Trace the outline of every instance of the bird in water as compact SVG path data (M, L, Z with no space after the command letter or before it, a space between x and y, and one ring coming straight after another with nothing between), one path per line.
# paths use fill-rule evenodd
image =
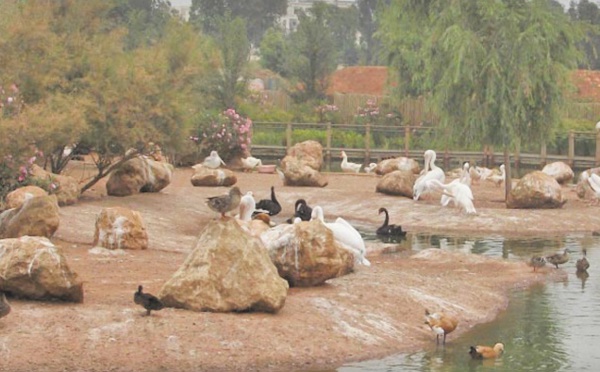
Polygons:
M378 214L385 213L385 218L383 224L376 230L376 234L381 236L392 237L404 237L407 233L401 229L403 228L399 225L393 224L389 225L389 214L387 209L383 207L378 209Z
M263 199L256 203L256 213L266 213L270 216L274 216L280 213L282 208L275 195L274 186L271 186L271 195L270 199Z
M496 358L500 356L504 353L504 343L496 343L493 347L487 346L480 346L482 345L474 346L470 346L469 355L474 359L489 359Z
M156 297L151 294L147 293L143 293L143 285L138 285L138 291L134 293L134 302L139 305L143 306L147 311L146 315L149 316L152 310L156 311L160 310L164 308L164 304Z
M533 256L530 261L530 266L532 266L534 270L533 271L535 272L537 268L541 268L541 267L545 266L546 262L545 258L540 256Z
M587 251L585 248L582 250L583 256L582 258L577 260L576 262L576 266L577 272L586 272L590 265L586 257Z
M302 221L310 221L312 213L312 209L307 203L305 199L298 199L295 203L295 212L293 216L287 220L287 223L293 223L293 221L297 218L298 218Z
M439 340L440 336L443 336L443 344L445 344L446 336L448 334L455 330L458 324L458 320L454 317L440 312L436 313L430 313L426 308L425 313L425 324L427 324L436 335L436 344L439 344Z
M212 169L216 169L220 167L220 165L226 165L224 161L220 158L217 151L213 150L214 151L211 151L209 156L205 158L202 164L204 166Z
M220 213L222 218L225 218L225 213L226 213L235 209L239 206L241 199L242 195L240 190L236 185L229 190L228 194L217 196L207 198L206 205L212 210L218 213Z
M7 315L11 312L11 307L9 303L7 301L4 292L0 292L0 318L1 318Z
M569 260L569 251L566 247L563 253L558 253L545 257L545 260L549 263L554 265L558 270L558 265L564 264L568 262Z

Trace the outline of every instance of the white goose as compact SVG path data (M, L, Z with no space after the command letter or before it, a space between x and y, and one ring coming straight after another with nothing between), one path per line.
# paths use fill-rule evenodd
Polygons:
M224 161L220 158L217 151L213 150L214 151L211 151L209 156L205 158L202 164L204 166L212 169L216 169L220 167L220 165L226 165Z
M370 163L368 166L364 167L364 169L365 173L369 173L373 172L376 167L377 167L377 163Z
M445 179L445 175L442 169L435 165L436 155L435 151L431 150L427 150L424 154L424 172L415 182L413 189L413 199L418 200L422 194L431 191L428 181L434 179L438 180L441 183L443 183Z
M331 223L325 222L323 209L319 206L315 206L312 211L311 220L319 219L326 227L332 231L335 240L345 248L352 252L355 258L356 262L370 267L370 263L366 258L366 249L365 244L360 234L352 225L342 218L338 217L335 222Z
M487 180L493 183L498 187L502 186L501 185L505 180L506 176L505 165L503 164L499 166L500 172L500 174L494 173L488 176L487 176L486 180Z
M249 157L243 158L241 160L242 164L242 168L246 171L251 171L260 166L262 166L262 162L261 159L256 158L252 156L247 156Z
M470 187L460 182L460 180L456 179L447 184L443 184L436 179L427 180L429 187L436 187L441 189L443 193L441 200L441 205L447 206L451 200L454 205L460 207L468 214L475 214L476 210L473 204L473 195Z
M362 166L362 164L355 163L349 162L346 153L342 149L341 154L342 160L341 164L341 168L343 172L358 173L359 173Z

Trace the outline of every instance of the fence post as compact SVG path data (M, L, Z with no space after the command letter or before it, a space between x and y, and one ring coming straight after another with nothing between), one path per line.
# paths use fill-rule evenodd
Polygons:
M291 148L292 144L292 125L291 123L287 123L286 126L286 150L288 150Z
M573 167L574 165L575 143L575 135L573 131L569 131L568 138L568 163L570 167Z
M326 167L327 171L330 171L331 167L331 154L332 134L332 126L331 122L328 122L326 128Z
M547 149L546 144L544 141L541 145L540 162L541 163L540 166L543 167L546 165L547 161Z
M406 125L404 128L405 128L404 139L404 149L405 157L409 157L409 152L410 134L410 126Z
M520 160L520 139L517 139L515 146L514 162L515 168L517 175L519 174Z
M371 129L371 125L370 123L366 123L365 132L365 157L364 164L369 164L370 162L370 155L371 151L370 147Z
M600 130L597 129L596 132L596 144L595 161L595 165L596 167L600 166Z

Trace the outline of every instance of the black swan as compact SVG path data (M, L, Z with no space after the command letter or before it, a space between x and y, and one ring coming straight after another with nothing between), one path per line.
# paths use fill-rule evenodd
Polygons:
M286 223L293 223L294 219L299 217L301 221L310 221L312 212L312 208L308 205L305 199L298 199L295 203L295 212L292 218L288 219Z
M394 225L396 224L389 225L389 216L388 212L386 208L383 207L379 209L378 214L385 213L385 219L383 224L376 230L376 234L378 235L390 237L404 237L407 233L401 229L403 228L399 225Z
M143 306L147 311L146 315L150 315L151 310L157 311L163 309L164 307L163 303L156 297L148 293L142 293L143 288L142 285L139 285L138 290L134 295L134 302L139 305Z
M262 213L260 212L266 213L270 216L275 216L281 212L281 205L277 200L275 194L274 188L272 185L271 190L271 199L266 199L260 200L256 205L256 210L255 214Z

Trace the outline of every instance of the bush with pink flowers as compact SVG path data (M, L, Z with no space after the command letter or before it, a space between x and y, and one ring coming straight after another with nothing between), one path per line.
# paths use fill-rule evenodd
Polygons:
M251 143L252 131L252 120L239 114L233 109L228 109L218 115L207 115L200 125L196 136L189 137L191 140L197 143L203 156L208 155L211 151L215 150L219 153L220 157L226 161L238 156L243 156L247 154Z

